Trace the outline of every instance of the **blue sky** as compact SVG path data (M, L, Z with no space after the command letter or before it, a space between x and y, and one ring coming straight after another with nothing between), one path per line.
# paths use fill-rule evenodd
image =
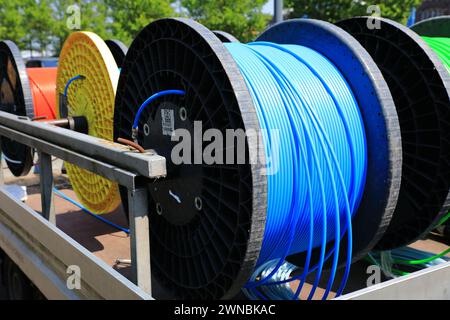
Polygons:
M265 5L263 10L264 10L265 13L273 14L274 2L273 0L269 0L267 4Z

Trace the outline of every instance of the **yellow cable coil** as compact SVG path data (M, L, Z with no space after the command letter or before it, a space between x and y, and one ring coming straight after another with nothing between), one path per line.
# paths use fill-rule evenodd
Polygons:
M69 80L78 75L83 75L85 79L73 81L68 90L69 116L86 116L89 127L89 135L113 141L113 120L115 96L119 77L119 70L112 54L103 40L96 34L89 32L75 32L69 36L65 42L60 55L57 77L57 107L59 103L59 94L64 94L64 89ZM66 163L67 172L73 188L80 202L88 209L94 213L98 214L111 212L119 206L120 202L119 188L117 184L98 175L80 168L72 164Z

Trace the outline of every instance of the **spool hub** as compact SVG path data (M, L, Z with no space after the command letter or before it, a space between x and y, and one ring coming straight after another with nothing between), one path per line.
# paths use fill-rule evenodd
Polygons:
M90 32L75 32L69 36L64 45L60 55L57 79L57 97L60 99L69 80L76 76L80 75L85 78L74 81L70 86L68 92L68 109L70 117L83 116L87 119L89 135L109 140L113 140L113 118L115 94L119 73L117 65L111 52L103 40L98 36ZM72 164L66 163L67 171L73 188L80 202L94 213L107 213L117 208L120 203L120 197L117 184L95 174L80 168Z
M386 233L375 248L381 250L389 250L409 244L427 234L449 208L444 206L450 187L450 76L436 55L416 33L401 25L387 19L360 17L342 21L336 24L356 38L370 54L381 70L394 99L400 123L403 152L403 170L398 203L391 222ZM381 28L367 28L379 22Z
M7 40L0 42L0 110L20 116L24 116L31 119L35 117L32 96L26 69L19 48L12 42ZM2 138L1 149L4 154L10 161L6 160L7 165L14 176L23 176L28 174L33 164L33 157L34 153L33 149L6 138Z
M167 159L167 178L148 184L151 237L152 269L154 280L167 290L165 297L192 299L208 299L231 298L240 290L252 273L260 251L264 229L266 210L266 179L259 174L262 166L246 164L238 165L175 164L171 156L171 150L178 142L171 141L171 134L174 129L184 129L193 135L195 121L202 121L203 129L216 128L224 133L226 129L253 129L260 133L259 124L250 94L236 64L228 51L213 33L194 21L183 19L163 19L150 24L140 32L130 47L121 73L116 100L114 136L130 139L133 119L139 107L148 97L163 90L176 89L186 91L186 96L169 96L161 98L143 112L139 122L139 143L146 149L154 149ZM246 154L255 152L246 145Z
M401 175L401 150L400 129L394 103L380 70L365 49L351 36L340 28L330 23L311 19L298 19L284 22L271 27L260 36L256 41L267 41L282 44L295 44L308 47L322 54L334 63L347 80L358 102L365 127L368 153L368 163L366 184L363 198L359 208L353 219L353 261L364 257L375 245L385 232L393 213L397 199ZM303 266L307 253L301 253L288 258L288 260L299 266ZM345 254L347 245L344 237L340 252ZM317 258L320 250L315 248L313 255Z

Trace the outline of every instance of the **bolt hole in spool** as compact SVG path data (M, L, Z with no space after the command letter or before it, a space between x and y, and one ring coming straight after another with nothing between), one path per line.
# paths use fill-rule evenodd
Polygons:
M379 18L358 17L342 21L336 24L356 38L370 54L381 70L394 99L399 119L403 146L403 170L398 203L391 222L385 234L375 248L379 250L389 250L407 245L425 236L448 211L448 207L445 203L450 188L450 75L438 57L419 35L404 26L390 20ZM380 28L368 28L368 19L380 23Z
M66 115L73 118L85 119L88 134L97 137L113 141L113 122L114 102L119 72L118 64L125 54L125 47L116 41L105 42L96 34L89 32L74 32L66 40L61 51L57 76L57 94L59 108L58 117ZM72 164L66 163L66 167L70 181L75 192L82 205L92 212L98 214L111 212L120 205L119 189L117 184L86 170L80 168ZM115 51L114 56L109 48Z
M147 149L153 149L167 159L168 176L148 185L153 279L162 290L154 293L154 297L201 299L233 298L244 286L248 292L258 286L252 279L263 279L255 270L265 266L265 260L260 255L268 255L265 230L268 226L266 219L274 219L271 206L289 195L291 188L281 192L282 184L274 189L274 181L266 173L265 150L256 150L245 143L246 162L239 164L175 164L170 153L176 145L169 132L182 128L194 135L194 121L202 121L204 128L253 130L262 132L261 112L267 112L266 106L257 104L257 93L248 79L254 75L246 67L247 60L259 64L264 72L270 70L261 66L261 61L242 58L241 53L254 51L275 64L276 60L268 59L266 51L274 50L298 67L301 59L289 53L289 49L306 52L320 61L330 67L329 71L343 84L348 79L348 87L342 88L348 104L359 117L355 125L360 129L348 134L361 142L366 140L366 152L362 151L361 163L352 194L353 242L345 240L351 219L344 209L332 218L327 216L320 225L330 218L330 233L326 244L317 240L307 256L304 242L301 250L294 246L288 253L296 262L303 263L310 258L311 267L322 259L322 263L332 264L335 272L338 262L349 269L349 262L362 256L375 245L387 227L395 206L401 174L401 148L400 131L393 100L379 69L368 53L348 34L334 25L313 20L297 20L272 27L259 38L260 44L223 43L210 31L198 23L184 19L163 19L150 24L139 33L127 53L119 80L114 116L114 138L132 139L134 118L144 101L154 94L168 90L182 90L185 95L168 95L156 100L143 111L139 119L139 128L149 124L151 134L147 137L141 130L137 130L137 141ZM306 212L301 211L284 218L308 221ZM177 115L182 107L188 109L188 119L184 122ZM280 232L280 238L288 241L286 232L270 226L272 231ZM287 252L273 252L273 260L280 260ZM342 218L342 233L331 231L332 226L338 227ZM263 157L262 161L255 163L248 161L252 156ZM308 236L307 223L298 236ZM164 215L158 215L157 203L164 207ZM297 189L302 196L308 193L308 187ZM176 194L182 201L178 203L170 193ZM339 250L342 260L332 253ZM277 46L294 43L294 47ZM334 103L343 102L341 95ZM307 81L303 85L307 88L312 84ZM311 170L318 170L316 166L311 165ZM328 259L324 258L323 252L328 253ZM329 290L333 283L330 278ZM279 268L289 268L284 264Z
M149 136L150 134L150 128L148 124L144 124L143 128L144 130L144 134L145 136Z
M180 109L179 116L180 114L180 118L182 121L186 121L187 119L187 111L185 107L181 107Z
M47 68L26 68L20 51L16 44L10 41L6 40L0 42L0 71L1 77L0 81L1 91L0 110L31 119L39 118L46 121L55 119L55 99L56 77L56 68L51 67ZM23 176L28 174L33 164L33 159L34 153L33 149L6 138L2 139L2 151L7 164L12 173L16 176Z

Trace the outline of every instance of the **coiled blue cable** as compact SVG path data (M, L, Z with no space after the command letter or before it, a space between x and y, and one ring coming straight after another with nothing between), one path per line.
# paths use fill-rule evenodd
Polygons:
M266 228L257 267L260 279L255 276L246 285L246 291L253 291L252 296L262 296L257 288L263 285L276 285L297 279L302 280L293 298L297 299L308 274L315 272L315 280L308 298L312 298L321 278L325 261L333 256L330 275L323 299L327 298L333 286L339 260L340 239L347 235L346 266L343 279L336 294L342 293L349 275L352 253L351 220L357 210L363 194L367 168L367 150L364 126L357 102L346 80L335 66L318 52L302 46L258 42L250 44L231 43L225 44L239 66L253 99L263 135L266 157L272 158L278 153L278 170L267 176L268 190ZM281 281L270 281L279 271L288 255L307 252L304 270L301 276ZM320 248L320 260L311 268L313 248ZM260 272L259 267L274 261L269 264L271 272ZM326 247L333 242L333 248L327 255Z

